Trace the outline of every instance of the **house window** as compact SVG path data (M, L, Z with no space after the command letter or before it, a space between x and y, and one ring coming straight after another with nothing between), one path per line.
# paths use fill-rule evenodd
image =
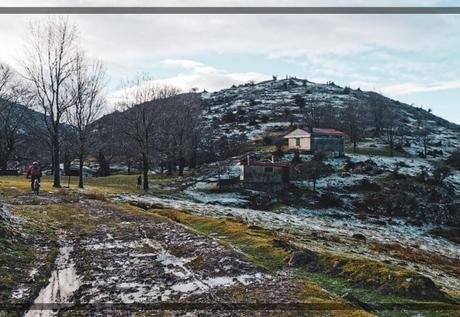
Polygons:
M273 167L265 167L264 170L265 173L272 173L273 171Z
M296 146L299 147L300 147L300 138L296 138Z

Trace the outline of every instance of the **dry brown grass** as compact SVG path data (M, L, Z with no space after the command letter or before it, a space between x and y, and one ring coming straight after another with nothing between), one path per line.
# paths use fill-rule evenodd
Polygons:
M411 247L405 247L399 244L380 244L374 243L369 247L373 250L391 255L405 261L409 261L415 263L420 263L432 266L434 265L449 274L458 278L460 278L460 261L455 259L450 258L440 255L427 253L420 250L415 249Z

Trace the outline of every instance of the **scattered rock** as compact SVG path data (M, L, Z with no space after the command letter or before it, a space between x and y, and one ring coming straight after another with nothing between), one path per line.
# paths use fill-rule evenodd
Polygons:
M388 295L392 293L394 291L392 287L388 285L384 285L380 286L377 290L380 294L384 295Z
M357 233L355 234L353 234L352 237L353 238L357 240L366 241L367 239L363 234Z
M272 243L272 246L276 248L279 248L290 251L294 249L293 248L289 242L282 240L278 239L274 239Z
M305 250L303 251L299 251L293 252L293 253L289 261L288 265L294 267L300 267L305 266L316 260L317 256L318 255L314 252L309 250Z
M369 217L368 216L365 212L361 212L355 217L358 218L360 220L365 220Z
M336 260L333 264L332 269L334 271L338 269L340 265L340 261Z
M387 224L385 221L381 220L373 220L372 223L374 224L383 226Z

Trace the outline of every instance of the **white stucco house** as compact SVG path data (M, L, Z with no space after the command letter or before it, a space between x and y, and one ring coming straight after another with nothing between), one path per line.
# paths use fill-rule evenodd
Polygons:
M288 149L295 149L300 151L325 152L331 156L338 157L343 156L345 148L344 144L346 135L342 132L334 129L325 129L315 128L310 132L298 128L283 137L288 140Z

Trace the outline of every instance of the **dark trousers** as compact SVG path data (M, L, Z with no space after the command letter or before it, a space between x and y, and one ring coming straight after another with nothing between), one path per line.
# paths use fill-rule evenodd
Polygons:
M35 179L38 179L38 182L40 182L40 177L34 176L36 177L32 176L31 177L31 188L33 192L34 188L34 183Z

